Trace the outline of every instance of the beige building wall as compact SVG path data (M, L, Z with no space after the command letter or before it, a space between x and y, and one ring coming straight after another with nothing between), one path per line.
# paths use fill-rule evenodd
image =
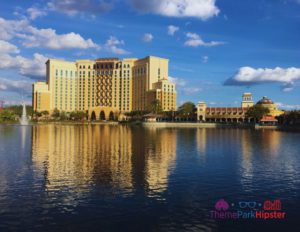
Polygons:
M51 94L50 109L52 111L55 109L68 112L77 110L77 71L76 67L75 62L69 62L61 60L49 59L46 63L46 72L47 83L49 86L49 90Z
M117 113L135 111L139 110L143 111L147 109L152 101L148 99L152 97L160 100L164 110L176 110L176 96L175 85L168 81L168 60L162 58L151 56L142 59L128 58L121 60L117 58L101 58L94 61L90 60L78 60L75 62L71 62L53 59L49 59L46 63L46 82L44 85L48 85L48 92L43 94L43 100L41 108L46 108L52 111L56 109L67 112L76 111L85 111L91 113L97 109L98 112L102 107L106 111L119 112ZM37 99L38 95L33 92L33 102L34 110L39 110L37 107ZM40 88L40 83L35 89ZM50 99L47 103L47 95ZM100 115L96 115L97 120ZM154 95L151 93L154 89Z
M96 106L96 77L94 68L95 62L90 60L78 60L76 61L76 65L78 76L77 80L76 78L76 83L77 87L75 96L76 106L76 110L81 111L86 111Z
M50 107L51 95L49 90L48 89L48 85L44 82L37 82L33 84L33 96L32 101L33 107L35 111L50 111Z
M157 82L152 84L152 88L153 89L148 92L147 105L151 105L155 99L159 100L163 111L175 111L176 109L176 95L175 84L172 83L166 79L162 79Z
M144 111L149 107L147 99L147 91L152 90L153 88L153 83L157 82L163 79L168 79L168 59L161 58L152 56L145 57L147 58L136 60L133 71L133 111Z

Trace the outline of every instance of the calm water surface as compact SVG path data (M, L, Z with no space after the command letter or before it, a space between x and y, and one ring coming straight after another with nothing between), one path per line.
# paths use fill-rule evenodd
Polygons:
M298 231L300 214L300 133L287 133L270 130L216 129L178 129L99 125L87 126L40 125L27 127L15 126L0 126L0 231ZM286 212L287 218L283 220L244 219L230 220L212 218L211 213L218 199L225 199L233 210L236 206L230 205L242 201L263 202L267 200L281 199L282 211Z

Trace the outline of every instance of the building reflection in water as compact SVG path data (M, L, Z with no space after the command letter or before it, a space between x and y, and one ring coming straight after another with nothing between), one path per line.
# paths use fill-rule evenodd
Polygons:
M162 192L167 188L169 173L175 162L176 154L176 131L170 130L134 128L126 126L94 125L90 126L72 126L50 125L39 125L32 128L32 159L36 170L35 174L44 179L45 183L45 188L48 194L55 193L62 189L67 193L64 201L71 201L92 191L103 191L108 190L107 194L122 192L124 194L130 194L138 188L142 187L146 194L153 194ZM65 199L71 196L69 193L73 193L70 199Z
M246 130L241 130L241 178L241 183L244 189L249 191L253 191L254 187L253 185L256 183L258 177L258 173L256 173L257 165L262 165L266 166L266 176L268 173L268 163L269 163L276 159L279 153L282 133L278 131L272 130L264 130L253 132ZM260 160L262 163L255 163L254 165L254 160ZM259 173L260 178L264 176L264 173ZM255 158L253 157L259 155L260 156Z
M146 170L146 178L149 190L149 194L155 196L159 193L161 193L167 189L168 185L168 181L171 170L175 167L177 134L176 130L159 128L151 127L153 128L147 128L146 131L147 136L146 137L150 145L145 152L146 156L145 158Z
M198 152L202 155L200 156L204 156L205 152L206 152L207 136L207 129L205 128L199 128L198 127L196 136L197 142L197 148Z

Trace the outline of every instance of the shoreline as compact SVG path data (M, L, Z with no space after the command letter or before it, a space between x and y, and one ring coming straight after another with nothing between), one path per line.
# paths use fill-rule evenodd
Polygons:
M214 123L210 123L188 122L127 122L105 121L98 121L94 122L86 121L82 122L78 121L45 121L41 122L33 122L29 123L29 126L42 125L113 125L115 126L120 125L139 126L147 128L205 128L225 128L242 129L265 130L289 131L300 132L300 126L286 125L265 126L261 125L247 124L234 124ZM22 126L16 122L9 122L5 123L0 121L0 125L15 126Z

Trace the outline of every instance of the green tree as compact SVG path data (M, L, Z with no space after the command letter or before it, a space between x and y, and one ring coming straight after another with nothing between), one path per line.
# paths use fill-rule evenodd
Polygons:
M152 113L156 113L157 114L162 112L162 108L161 105L160 100L156 99L157 100L152 101L150 106L150 110Z
M83 120L86 116L86 112L80 111L74 111L70 113L70 118L77 121L79 120Z
M262 117L268 115L270 113L269 109L263 106L259 105L255 105L251 107L247 110L246 117L250 118L254 118L255 122L259 121Z
M60 117L60 111L58 109L54 109L52 113L52 117L57 119L58 118Z
M60 112L59 118L61 119L59 120L67 120L68 117L65 111L61 111L63 112Z
M294 111L290 111L286 113L285 113L284 117L284 121L288 124L296 124L300 123L300 113L299 109L298 111L296 110L292 110Z
M13 111L12 111L8 109L5 109L1 111L0 114L0 121L4 122L9 121L15 121L15 118L16 116Z
M42 115L47 116L49 115L49 111L46 110L41 112Z
M183 118L195 118L196 108L195 104L191 102L186 102L182 104L178 109L178 115Z

